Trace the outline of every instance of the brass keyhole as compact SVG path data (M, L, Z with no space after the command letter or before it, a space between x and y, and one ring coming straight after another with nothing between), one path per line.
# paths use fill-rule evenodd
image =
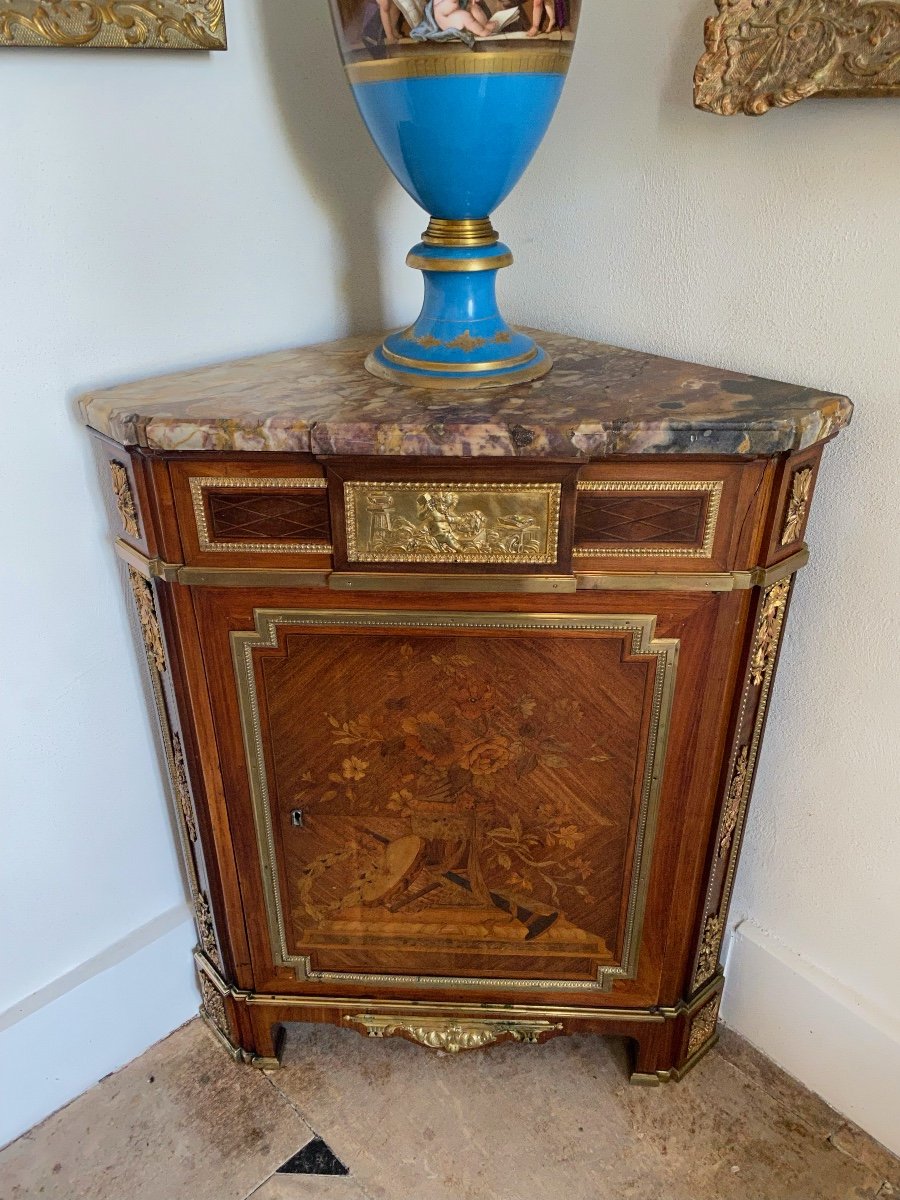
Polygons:
M296 809L291 812L291 824L295 827L304 827L304 814L302 809Z

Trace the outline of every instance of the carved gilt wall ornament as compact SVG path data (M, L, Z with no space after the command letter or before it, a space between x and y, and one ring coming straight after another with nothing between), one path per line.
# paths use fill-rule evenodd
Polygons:
M132 591L135 599L140 626L149 662L156 671L162 673L166 666L165 652L156 610L152 584L129 565L128 570Z
M716 1029L720 1001L720 997L716 995L702 1007L692 1021L687 1053L689 1057L700 1050L714 1034Z
M344 484L348 559L357 562L373 562L523 564L555 563L557 558L561 488L560 484L486 484L372 483L350 482Z
M719 115L761 115L773 107L784 107L811 96L900 96L900 3L889 0L716 0L720 15L706 20L706 52L695 69L694 105Z
M130 486L127 470L122 463L112 460L109 465L116 503L124 531L129 537L139 538L139 529L136 509Z
M0 46L131 48L225 50L227 45L223 0L57 0L0 0Z
M773 585L766 591L751 662L751 678L754 685L759 686L774 664L778 649L789 595L793 579L789 577Z
M792 480L790 500L781 539L781 546L790 545L801 537L810 500L812 487L813 473L811 468L805 468L795 473Z
M469 1050L479 1049L507 1038L515 1042L536 1044L547 1034L563 1030L563 1025L540 1020L528 1021L481 1021L423 1017L412 1021L404 1021L395 1017L361 1015L344 1017L345 1021L362 1026L371 1038L405 1036L426 1047L454 1054Z

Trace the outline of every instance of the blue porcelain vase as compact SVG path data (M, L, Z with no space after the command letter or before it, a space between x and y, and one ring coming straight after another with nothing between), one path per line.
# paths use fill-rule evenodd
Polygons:
M427 388L465 388L497 386L539 378L553 367L549 356L532 339L506 324L496 304L496 272L512 264L512 255L492 227L490 215L516 185L547 130L560 97L573 50L581 0L531 0L515 5L506 0L330 0L338 39L350 83L364 121L384 159L403 187L431 216L428 228L408 256L407 264L424 272L425 294L423 309L413 326L387 337L370 355L365 365L374 375Z

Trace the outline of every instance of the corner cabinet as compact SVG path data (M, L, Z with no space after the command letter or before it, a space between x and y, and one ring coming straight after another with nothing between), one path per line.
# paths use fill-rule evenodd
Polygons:
M451 1052L585 1031L623 1035L635 1042L635 1082L677 1080L714 1044L722 980L719 953L791 588L807 557L805 526L824 444L850 417L844 399L772 384L765 443L754 449L752 429L736 450L696 453L696 431L762 423L714 397L662 449L586 454L570 409L583 407L582 427L612 429L602 353L559 421L571 445L550 444L547 385L520 388L498 444L503 392L471 411L454 395L452 412L466 436L444 453L449 410L441 401L442 437L425 411L436 399L368 379L356 364L354 342L300 352L308 364L284 412L266 411L269 389L283 397L283 354L249 361L255 392L239 389L249 416L216 395L215 369L100 393L84 401L110 503L111 521L143 637L197 919L196 961L205 1017L234 1056L266 1067L277 1063L280 1029L289 1021L335 1022L373 1037L398 1036ZM652 384L672 363L644 356L642 399L666 430L673 387ZM321 378L337 353L347 365L346 397ZM291 428L292 446L245 431ZM199 415L195 398L206 374L212 395ZM368 392L390 396L390 413L366 402Z

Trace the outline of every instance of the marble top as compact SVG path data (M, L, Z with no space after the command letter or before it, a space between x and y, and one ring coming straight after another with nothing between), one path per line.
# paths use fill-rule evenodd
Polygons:
M680 454L769 455L806 448L850 423L852 404L841 395L677 361L562 335L530 331L553 356L556 367L541 381L482 391L437 392L393 384L368 375L362 363L378 336L368 335L209 366L89 393L79 401L86 424L122 444L163 451L301 452L328 455L488 456L596 459L615 454Z

